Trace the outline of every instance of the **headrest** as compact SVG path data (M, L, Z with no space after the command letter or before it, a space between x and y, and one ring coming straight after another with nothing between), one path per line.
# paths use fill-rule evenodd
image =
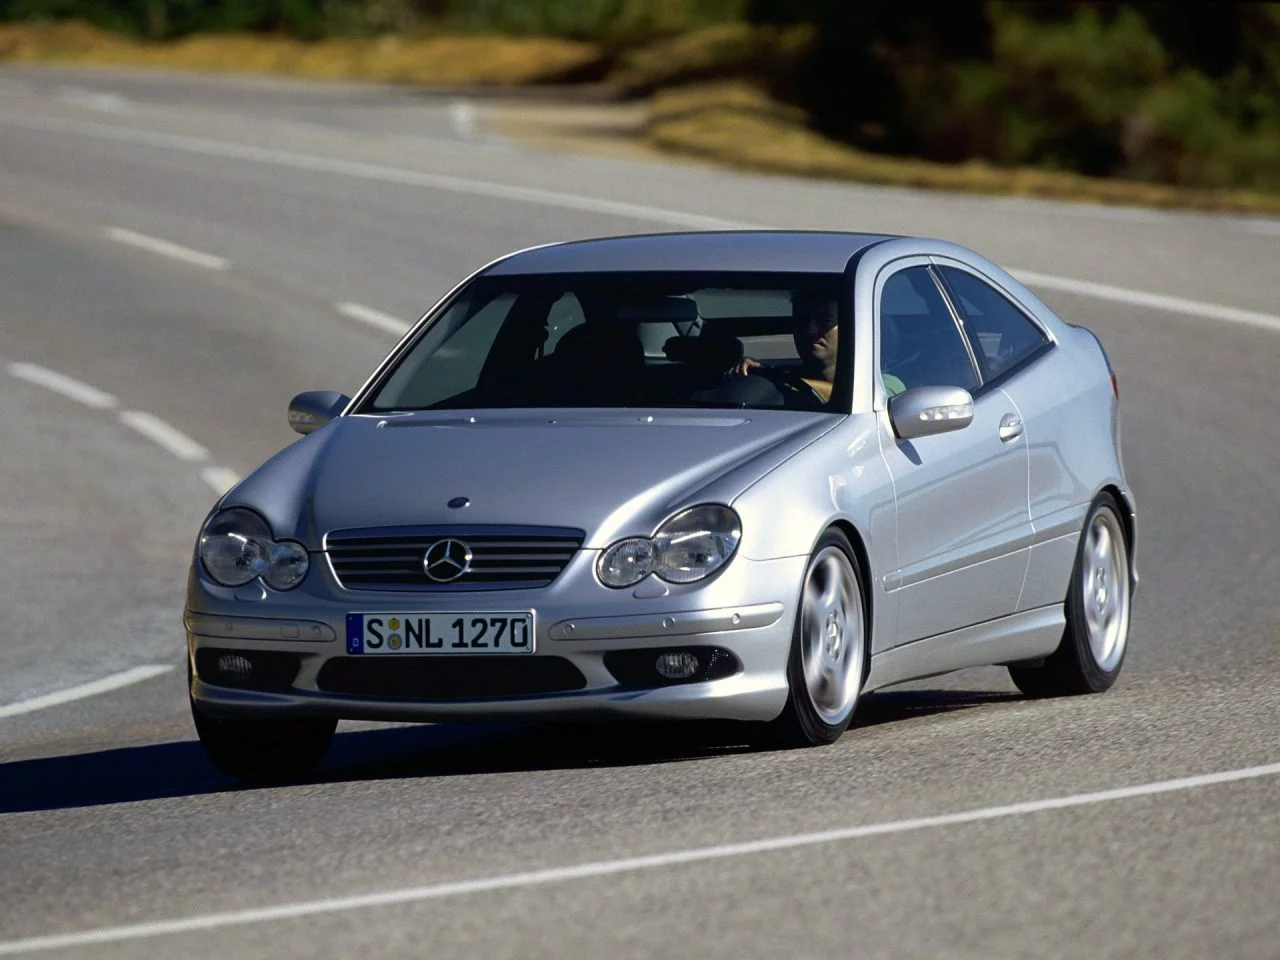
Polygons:
M686 297L676 296L667 296L619 303L617 310L617 320L627 322L652 322L693 323L698 319L698 310L696 302Z
M623 358L643 363L643 347L632 328L619 323L605 322L586 322L567 331L557 345L553 355L579 362L587 362Z

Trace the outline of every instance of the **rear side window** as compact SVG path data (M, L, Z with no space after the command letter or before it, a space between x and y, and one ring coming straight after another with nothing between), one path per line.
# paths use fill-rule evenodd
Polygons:
M912 388L926 386L953 386L971 390L976 388L978 379L962 336L943 297L926 267L910 267L893 274L884 285L880 301L881 371L886 390L890 395Z
M972 339L975 354L983 370L985 381L999 376L1036 351L1047 342L1041 330L1012 302L990 285L969 273L949 267L940 267L941 271L964 317Z

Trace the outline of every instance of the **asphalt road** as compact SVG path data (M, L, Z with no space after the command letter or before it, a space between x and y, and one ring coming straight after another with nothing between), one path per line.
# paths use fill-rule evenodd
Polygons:
M390 89L8 68L0 70L0 768L0 955L43 948L65 956L452 956L1280 957L1280 468L1275 392L1280 354L1280 222L895 191L718 172L707 167L543 153L489 136L452 102ZM346 725L314 784L272 789L240 789L203 761L185 709L180 611L191 541L218 488L290 441L284 406L300 388L355 389L407 323L469 271L512 248L571 237L694 227L722 223L924 233L966 243L1009 266L1046 276L1040 292L1061 315L1099 331L1119 373L1127 465L1141 504L1140 572L1129 658L1118 686L1103 697L1026 702L998 669L969 671L869 696L851 733L826 750L757 753L693 731ZM33 711L14 705L141 667L169 668L140 683ZM1073 287L1075 279L1180 299L1165 301ZM1223 782L1173 780L1237 771Z

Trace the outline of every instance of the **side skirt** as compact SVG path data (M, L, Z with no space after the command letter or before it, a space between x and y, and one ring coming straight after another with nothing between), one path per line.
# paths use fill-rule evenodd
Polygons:
M869 691L894 684L971 667L1008 663L1044 657L1054 652L1061 642L1065 628L1065 616L1062 603L1027 611L905 644L872 656L869 675L863 689Z

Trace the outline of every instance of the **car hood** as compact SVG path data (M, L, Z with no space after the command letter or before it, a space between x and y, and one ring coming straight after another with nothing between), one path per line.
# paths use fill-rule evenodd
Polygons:
M244 505L262 511L278 536L293 536L317 550L326 532L349 528L427 524L524 524L571 527L586 531L585 547L601 547L622 535L647 535L675 509L703 501L729 502L747 486L841 421L836 415L763 410L698 412L629 409L618 411L485 411L342 417L282 451L228 494L223 506ZM448 501L465 497L470 504L462 509L449 508Z

